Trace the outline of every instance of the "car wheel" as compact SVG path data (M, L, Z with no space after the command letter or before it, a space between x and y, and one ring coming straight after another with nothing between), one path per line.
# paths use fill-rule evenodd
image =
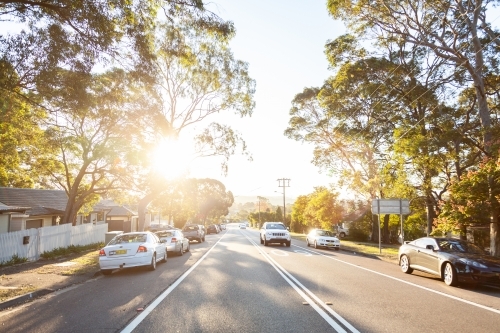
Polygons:
M203 243L205 240L205 236L203 236L202 241Z
M290 247L291 243L291 241L287 241L285 245L287 246L285 247Z
M318 247L317 243L318 242L314 241L314 248L317 249Z
M450 286L454 286L457 285L457 275L455 269L452 264L448 262L445 266L443 272L443 279L446 285Z
M343 232L342 232L338 235L342 238L343 238L347 235Z
M198 240L199 243L202 243L203 239L201 236Z
M311 246L307 238L306 239L306 244L309 248Z
M266 239L264 237L263 242L264 246L268 246L268 243Z
M184 251L183 250L183 245L181 245L180 249L177 254L179 255L177 256L182 256Z
M149 266L149 270L154 271L156 268L156 254L154 253L150 264Z
M402 255L400 259L400 263L401 269L404 273L409 274L410 274L414 271L413 270L410 266L410 262L408 257L406 255Z
M108 269L105 269L101 270L101 273L104 275L110 275L112 272L112 270Z
M164 256L162 260L163 263L166 263L167 261L167 251L165 251Z
M338 246L337 248L335 248L336 251L340 251L339 250Z
M263 244L263 240L261 236L259 237L260 239L260 244Z

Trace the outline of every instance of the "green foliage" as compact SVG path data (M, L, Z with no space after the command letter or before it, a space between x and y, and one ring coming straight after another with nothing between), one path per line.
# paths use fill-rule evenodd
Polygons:
M0 267L12 266L14 265L23 263L28 261L28 259L23 257L20 257L16 254L17 255L13 255L11 259L7 261L4 261L0 262Z
M51 251L41 253L40 256L45 259L52 259L73 254L77 254L83 252L85 252L91 250L98 250L102 248L105 244L103 243L95 243L91 244L82 246L76 246L72 245L66 248L57 248Z

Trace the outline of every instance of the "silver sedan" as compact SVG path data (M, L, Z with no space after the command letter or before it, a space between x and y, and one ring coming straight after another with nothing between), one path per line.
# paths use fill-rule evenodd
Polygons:
M329 248L333 248L336 250L340 250L340 240L336 237L335 233L328 230L318 229L314 229L307 235L306 239L307 247L312 245L316 248L321 247Z
M171 230L164 230L156 232L156 234L160 239L166 241L166 245L167 251L176 253L178 256L182 256L184 252L190 251L190 244L189 239L185 237L181 230L173 229Z

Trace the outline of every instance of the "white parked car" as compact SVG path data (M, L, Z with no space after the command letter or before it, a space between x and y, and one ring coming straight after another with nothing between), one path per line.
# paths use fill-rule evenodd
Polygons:
M265 222L260 230L260 243L267 247L271 243L278 243L286 245L289 248L291 244L291 239L290 232L284 224L280 222Z
M340 241L333 232L327 230L319 229L313 229L306 237L306 242L308 247L312 245L316 248L320 247L333 248L336 250L340 250Z
M244 223L240 223L239 226L240 229L246 229L246 224Z
M167 258L166 241L162 241L154 233L148 232L133 232L129 233L123 233L116 236L103 248L99 251L99 263L102 274L109 275L115 269L143 266L147 266L151 270L155 270L158 261L166 262Z
M190 252L190 244L189 240L184 235L181 230L171 229L173 230L164 230L156 232L156 234L160 239L166 241L166 247L168 252L175 252L178 256L182 256L184 252Z

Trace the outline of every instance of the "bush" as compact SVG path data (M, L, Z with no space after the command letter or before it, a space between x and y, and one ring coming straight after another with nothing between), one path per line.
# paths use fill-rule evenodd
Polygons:
M73 254L84 252L91 250L97 250L101 249L104 245L104 243L93 243L95 244L91 244L83 246L76 246L72 245L66 248L58 248L51 251L45 252L43 252L40 256L45 259L52 259L63 256Z
M28 259L24 257L18 257L18 255L13 255L11 259L9 261L1 262L0 263L0 267L12 266L13 265L23 263L28 261Z

